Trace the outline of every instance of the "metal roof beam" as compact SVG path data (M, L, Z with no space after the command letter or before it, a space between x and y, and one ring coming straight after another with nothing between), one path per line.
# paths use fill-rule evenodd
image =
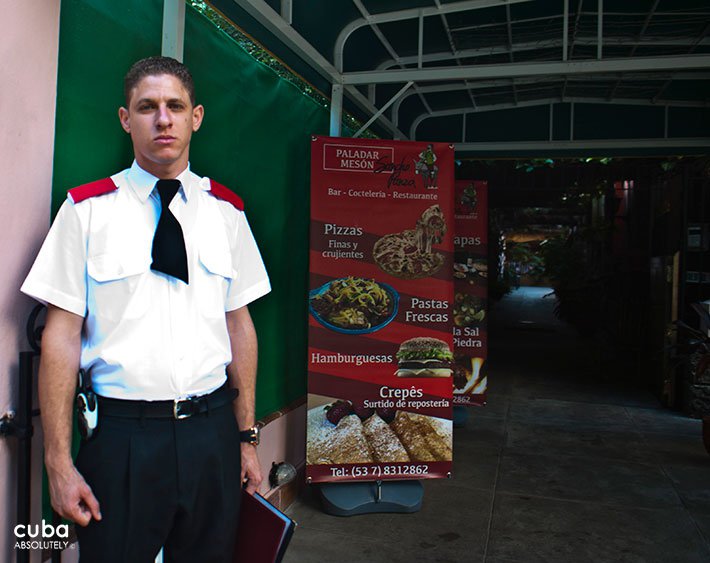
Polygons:
M533 0L467 0L442 5L438 7L434 6L421 8L414 8L371 15L367 18L359 18L346 25L339 34L336 40L334 50L334 60L336 68L342 71L344 67L343 59L345 44L354 31L368 25L401 21L423 17L502 6L518 3L529 2ZM258 0L234 0L240 2L253 2Z
M233 0L237 4L262 25L278 39L291 49L310 66L330 82L335 83L340 83L340 74L332 64L324 57L286 21L263 0Z
M426 119L454 116L530 107L546 106L554 103L618 105L627 105L661 107L688 107L703 108L710 107L710 103L701 102L671 101L665 101L661 103L656 103L649 99L643 99L621 98L611 101L606 98L582 97L569 97L562 99L555 97L549 97L533 100L521 101L517 103L505 103L480 105L475 108L455 108L444 110L439 110L429 113L424 113L415 118L410 127L410 138L415 140L417 127Z
M452 28L452 31L456 32L467 31L474 31L487 28L500 27L506 25L505 21L498 21L496 22L483 24L469 25ZM554 14L529 18L518 19L513 22L516 24L529 23L543 21L547 21L561 19L565 16L562 12L558 14Z
M424 47L424 20L422 15L420 14L418 25L418 43L417 60L417 64L418 68L422 68L423 64L422 59Z
M553 103L556 101L559 103L596 104L609 105L625 105L655 107L673 107L710 108L710 102L691 101L681 100L664 100L656 102L649 98L617 98L610 100L605 97L579 96L570 96L564 99L545 99L544 103ZM525 103L533 105L540 100L531 100ZM488 106L482 106L481 111L485 110Z
M290 25L292 25L293 11L292 0L281 0L281 17Z
M571 60L573 57L574 46L577 39L577 35L579 28L579 23L582 13L581 9L583 4L583 0L579 0L577 6L574 25L569 43L569 52L566 60Z
M655 0L647 15L637 36L638 43L633 46L628 56L633 57L643 36L644 36L649 24L655 13L659 4L660 0ZM620 84L622 79L621 78L615 83L608 97L613 98L615 95L616 91Z
M448 60L472 58L509 53L509 47L501 45L482 48L459 50L455 55L448 51L425 54L421 57L424 63L437 62ZM657 46L661 47L670 46L692 46L696 44L696 39L689 39L647 38L641 41L624 37L613 37L605 36L605 44L609 46ZM563 41L559 39L550 39L541 41L513 43L512 53L537 50L557 48L563 46ZM396 59L388 59L379 64L375 69L384 70L396 66L417 64L419 56L401 56ZM596 45L597 39L596 35L587 37L578 37L574 40L576 45ZM706 45L710 44L710 39L704 37L699 44Z
M353 138L357 138L364 131L386 111L409 87L413 85L413 82L408 82L405 86L398 91L388 102L384 105L363 125L360 128L357 132L353 134Z
M564 3L563 8L563 26L562 49L562 60L567 62L568 56L569 27L569 0L563 0Z
M613 98L571 97L567 96L563 98L547 98L543 101L550 100L550 103L568 101L596 103L610 103L622 105L642 105L655 106L670 105L676 107L710 107L710 103L681 100L676 101L670 100L655 100L640 98ZM530 84L547 84L547 79L539 78L523 78L492 80L474 82L475 89L496 88L509 86L513 82L519 86ZM452 92L469 89L473 84L434 84L418 88L422 94L429 94L445 92ZM399 122L399 110L403 102L412 96L414 92L407 92L394 103L392 115L395 123ZM518 107L514 104L490 105L492 104L476 106L477 111L492 111L500 109L510 109ZM583 76L572 77L568 82L586 82L598 80L599 77ZM673 76L673 80L681 79L686 77L691 73L679 73ZM710 73L704 73L700 78L710 79ZM664 80L669 77L665 74L656 80ZM551 84L542 88L544 90L555 87ZM555 77L557 82L561 81L564 77ZM631 75L630 80L637 75ZM479 96L486 96L479 92ZM531 90L525 90L529 94ZM617 78L613 76L608 79ZM526 104L531 105L528 100Z
M706 36L710 31L710 22L708 22L703 29L700 34L695 40L689 51L688 57L691 57L694 52L701 42ZM671 80L667 80L669 81L665 82L654 97L654 101L655 100L659 99L663 94L667 87L671 84Z
M370 21L370 15L360 0L352 0L352 1L363 17L367 22L373 32L390 55L396 60L399 56L379 28L375 22Z
M607 139L560 141L551 141L541 140L537 141L487 142L472 142L455 144L456 153L469 152L493 152L500 151L508 153L512 151L540 151L563 150L584 150L599 149L603 150L614 149L693 148L704 149L710 146L710 138L691 138L625 139Z
M589 74L597 73L651 71L695 69L710 69L710 55L650 57L627 59L613 59L558 62L530 62L513 64L431 68L356 72L342 74L343 83L351 85L366 84L403 83L409 81L419 81L466 80L496 78L509 78L531 76Z
M646 32L651 21L657 9L660 0L655 0L646 17L642 25L642 27L637 37L639 43L633 47L629 55L630 57L634 56L637 48Z
M484 95L479 91L491 88L509 87L513 82L517 86L540 84L545 88L551 88L557 83L564 80L566 84L594 82L602 80L622 80L626 81L641 80L648 81L655 80L659 81L676 80L710 80L710 73L684 72L667 74L633 74L625 73L622 78L617 74L578 75L569 77L559 76L528 77L522 78L508 78L493 80L486 80L462 83L431 84L419 87L419 92L423 94L468 90L475 90L480 92L476 95ZM398 124L399 110L404 101L413 95L413 92L407 92L393 104L393 122ZM651 105L660 105L667 104L683 106L685 104L691 104L690 108L695 107L694 102L659 100L654 103L647 101ZM634 103L632 98L625 98L607 97L606 102L624 103L625 99ZM705 107L705 103L699 102L697 107Z
M496 88L509 87L513 81L518 86L532 84L549 84L563 81L565 76L548 76L544 77L508 78L478 81L466 83L452 83L428 85L420 87L421 93L437 93L462 90L470 88L478 90L490 88ZM630 81L634 80L655 81L676 80L710 80L710 73L696 73L687 72L683 73L650 75L637 74L624 75L622 79ZM592 81L615 80L620 79L618 74L598 75L584 75L572 76L568 79L570 83L579 82L584 83ZM404 95L405 98L412 96L413 92L409 92Z
M710 11L706 12L656 12L656 15L662 17L687 17L689 16L701 18L705 18L710 17ZM488 28L504 26L506 21L499 21L491 23L463 26L452 28L453 32L478 30ZM514 24L529 23L550 20L561 19L565 16L562 12L557 14L514 20ZM614 12L604 11L605 16L618 16L622 17L639 16L646 16L647 12ZM581 7L583 0L580 0L576 13L575 22L577 23L582 16L596 17L599 11L581 11Z
M603 0L598 0L597 26L597 35L598 39L597 44L597 59L600 60L602 59L603 33L603 18L604 14L603 5Z
M344 90L348 97L365 112L373 115L379 111L355 86L345 86ZM383 115L379 115L379 123L393 134L394 139L408 139L407 135L400 130L395 124Z
M510 64L514 62L513 51L513 40L512 29L511 16L510 5L506 5L506 10L507 35L508 39L508 50ZM517 91L515 81L512 81L512 88L513 98L516 104L518 100L517 95Z
M369 23L370 26L373 32L387 51L396 61L399 57L392 46L377 25L373 23ZM360 0L352 0L355 5L362 15L366 20L371 16ZM431 108L423 95L419 95L422 102L429 112ZM418 92L418 88L415 84L414 88L415 92ZM379 111L377 115L382 114ZM375 101L373 96L372 101Z
M710 17L710 11L661 11L654 14L660 17L681 17L685 18L690 16L695 17ZM649 13L645 11L641 12L605 11L605 15L610 16L615 16L628 17L633 16L644 17ZM584 11L581 15L595 16L597 15L597 11Z
M297 32L276 12L263 0L234 0L237 4L253 17L270 32L292 50L316 71L333 84L342 84L341 74L309 43ZM345 85L344 92L353 102L365 112L369 114L375 114L379 110L353 86ZM401 131L388 119L384 116L380 116L379 123L397 138L406 138L405 134Z
M361 27L370 23L386 23L418 18L421 13L425 17L475 10L533 1L534 0L463 0L463 1L447 3L439 6L435 6L412 8L396 11L371 14L368 21L357 26ZM348 25L354 25L360 20L355 20Z
M459 66L463 66L463 64L457 50L453 36L450 29L446 15L442 13L440 16L448 40L452 55ZM475 97L470 88L467 92L474 108L477 104ZM434 0L437 7L441 8L440 0ZM419 68L423 67L423 62L420 57L419 62ZM423 15L420 19L422 27L423 25ZM431 111L431 108L426 108L430 111Z

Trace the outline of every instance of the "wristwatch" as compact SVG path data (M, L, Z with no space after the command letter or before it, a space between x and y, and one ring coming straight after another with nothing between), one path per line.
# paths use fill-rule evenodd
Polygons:
M248 443L255 446L259 445L260 439L260 430L258 426L254 426L244 431L240 431L240 442L244 443Z

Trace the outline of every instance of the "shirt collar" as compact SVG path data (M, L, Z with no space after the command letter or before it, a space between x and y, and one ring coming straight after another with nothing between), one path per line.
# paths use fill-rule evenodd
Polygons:
M159 178L156 177L143 169L138 165L135 159L127 175L129 183L140 200L143 204L148 199L153 192L155 185ZM181 182L181 187L178 193L181 193L185 201L189 200L191 192L191 175L189 162L188 166L175 178Z

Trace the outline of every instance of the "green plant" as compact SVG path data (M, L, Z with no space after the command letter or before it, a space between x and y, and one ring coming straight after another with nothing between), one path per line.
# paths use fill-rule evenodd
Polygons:
M488 290L488 295L489 301L493 302L498 301L511 292L516 282L511 275L508 268L506 266L501 274L489 277Z
M555 311L558 317L576 327L581 335L588 336L593 334L602 322L601 314L605 291L604 277L594 269L589 252L590 242L599 239L599 233L594 229L586 229L582 231L572 232L568 237L557 237L549 240L542 246L542 252L545 273L551 281L557 300Z
M544 262L536 244L524 243L510 243L506 252L509 265L517 268L516 273L529 275L538 278L544 274Z

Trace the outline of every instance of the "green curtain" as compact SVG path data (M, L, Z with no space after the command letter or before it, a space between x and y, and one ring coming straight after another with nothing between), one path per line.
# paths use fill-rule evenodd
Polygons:
M245 52L228 36L199 13L187 7L184 60L194 74L198 101L204 104L207 111L202 129L193 138L191 161L193 170L229 186L245 200L247 215L261 249L272 281L273 292L250 307L258 332L260 345L257 396L257 418L278 410L306 393L306 347L310 134L327 134L329 117L327 111ZM54 214L64 200L68 188L106 176L130 165L132 152L128 137L120 129L116 109L123 104L122 79L129 66L139 58L160 53L162 0L64 0L61 7L60 42L56 134L52 206Z

